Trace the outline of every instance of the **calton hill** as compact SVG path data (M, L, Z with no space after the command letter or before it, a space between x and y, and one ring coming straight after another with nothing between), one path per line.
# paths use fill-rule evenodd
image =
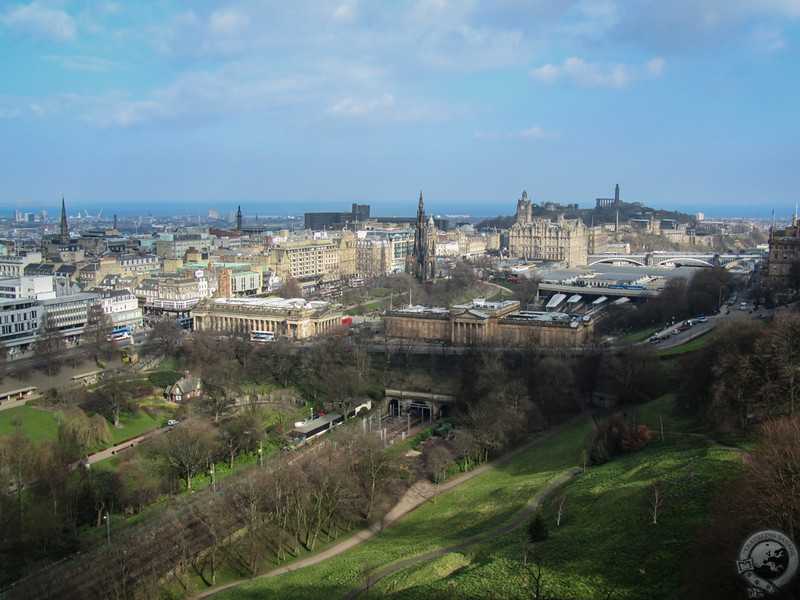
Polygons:
M578 349L469 346L454 352L416 353L412 344L394 343L368 327L351 326L313 343L252 343L247 335L185 332L169 320L158 324L139 348L136 364L99 336L90 353L65 355L57 344L43 354L38 373L7 366L6 383L22 388L34 378L53 384L35 399L0 412L0 452L4 485L0 494L0 584L6 598L197 598L213 592L215 598L604 598L744 598L749 587L736 566L741 544L753 533L770 528L794 537L800 520L800 415L800 314L787 305L765 314L720 314L719 295L743 285L722 269L703 269L690 280L676 279L646 304L611 309L595 324L595 336ZM494 285L479 280L480 266L460 263L449 279L421 287L406 276L384 278L343 298L353 314L376 313L407 293L418 303L439 306L476 297L514 298L525 304L535 299L535 281ZM666 349L646 341L669 320L689 321L701 315L716 319L716 328L684 345ZM384 391L401 390L448 399L445 419L422 407L397 416ZM342 415L311 440L296 433L325 415ZM70 378L88 363L99 378L72 384ZM789 598L800 592L796 581L782 588Z

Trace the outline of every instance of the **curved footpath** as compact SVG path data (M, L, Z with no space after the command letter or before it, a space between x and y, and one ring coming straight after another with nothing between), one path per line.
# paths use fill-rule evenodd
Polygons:
M546 498L566 481L581 471L581 467L574 467L569 471L563 474L549 485L546 489L539 493L517 518L503 527L478 537L438 550L404 560L389 566L380 571L363 583L344 596L344 600L354 600L370 586L376 583L391 573L411 565L452 552L455 552L470 546L492 540L505 534L520 526L529 518L542 502Z
M202 592L192 598L197 600L209 597L221 591L260 579L283 574L316 564L338 555L367 540L424 503L432 500L434 493L434 486L428 481L417 481L386 516L369 527L321 551L253 578L234 582ZM500 457L438 486L436 493L445 492L513 458L535 446L548 440L594 413L586 411L580 414ZM547 495L578 471L578 467L563 475L537 496L519 517L501 529L437 552L442 553L497 537L518 526L525 521ZM407 560L414 562L432 557L435 553L418 557L414 557ZM354 598L364 590L358 588L350 593L346 598ZM382 577L391 572L385 569L377 575ZM402 567L394 565L386 569L398 568ZM370 583L378 580L371 577ZM366 583L362 586L366 589Z

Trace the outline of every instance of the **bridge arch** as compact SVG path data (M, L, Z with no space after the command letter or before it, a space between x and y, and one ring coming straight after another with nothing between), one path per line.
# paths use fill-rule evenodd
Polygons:
M596 264L607 263L611 264L621 262L632 264L639 266L647 266L645 262L640 260L635 259L624 256L612 256L606 257L589 262L587 266L591 266Z
M712 261L707 260L694 257L680 257L676 256L667 258L654 262L654 266L664 266L669 264L680 263L689 266L695 266L710 267L714 266Z

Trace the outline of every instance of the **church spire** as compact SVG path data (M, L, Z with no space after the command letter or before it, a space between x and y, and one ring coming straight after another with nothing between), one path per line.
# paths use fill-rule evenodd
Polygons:
M236 216L236 225L237 231L242 231L242 214L241 207L242 206L238 205L238 210Z
M68 245L70 242L69 230L66 213L65 206L65 201L63 195L62 197L61 220L59 242L62 245Z

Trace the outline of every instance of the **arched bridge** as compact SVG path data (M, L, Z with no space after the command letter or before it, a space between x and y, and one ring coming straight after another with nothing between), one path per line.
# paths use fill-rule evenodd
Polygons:
M709 253L677 252L659 252L654 252L634 254L596 254L588 256L588 266L603 263L619 264L624 263L641 266L696 266L707 267L721 266L729 269L735 266L742 266L753 263L759 259L758 255L723 254Z

